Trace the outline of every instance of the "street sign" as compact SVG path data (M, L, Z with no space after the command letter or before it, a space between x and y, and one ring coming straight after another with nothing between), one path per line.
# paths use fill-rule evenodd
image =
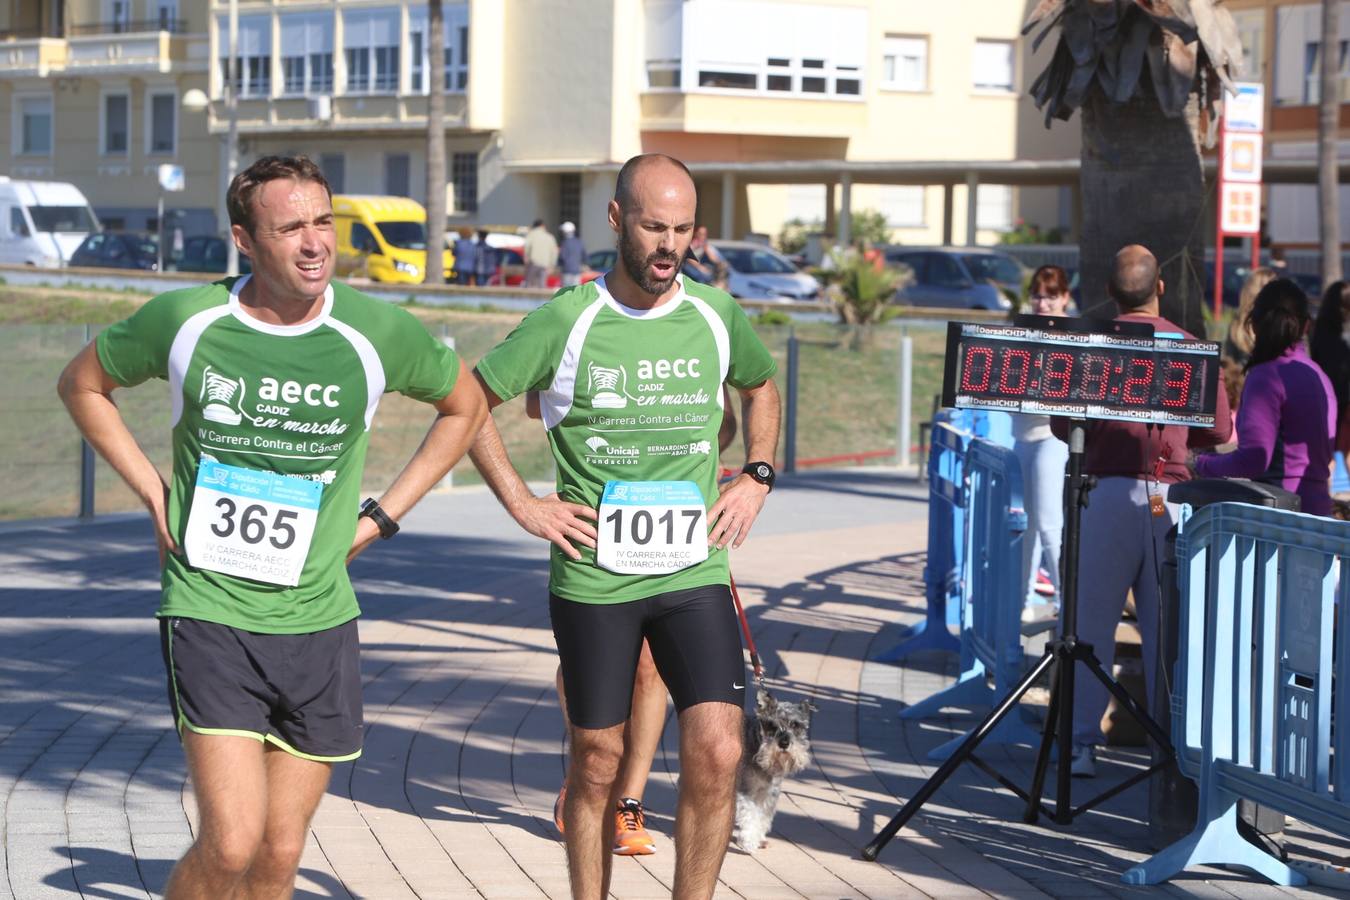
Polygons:
M1222 146L1222 177L1225 182L1259 183L1262 179L1263 134L1253 133L1225 131Z
M164 191L175 192L183 191L185 187L185 176L183 166L171 164L161 164L158 168L158 178L160 186Z
M1229 131L1252 132L1262 132L1264 128L1264 85L1260 83L1240 82L1236 84L1237 91L1236 95L1226 95L1224 109L1225 128Z
M1259 235L1261 212L1261 184L1226 183L1222 185L1220 230L1224 233L1235 235Z

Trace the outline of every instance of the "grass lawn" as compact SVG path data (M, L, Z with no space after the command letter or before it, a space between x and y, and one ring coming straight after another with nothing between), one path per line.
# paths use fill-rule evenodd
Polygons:
M0 476L8 488L0 497L0 519L75 515L79 501L79 437L54 391L59 371L93 333L133 312L149 296L118 292L0 285L0 374L9 388L0 398ZM899 381L898 364L902 327L914 340L913 423L927 419L940 383L945 329L893 323L859 335L840 326L813 323L794 326L799 342L798 460L895 448ZM394 478L434 418L428 406L391 393L384 398L373 424L365 476L368 492L378 492ZM413 311L434 334L453 336L457 349L471 365L510 331L521 315L413 307ZM152 461L165 472L169 464L168 385L157 381L115 394L126 421ZM553 468L543 426L525 416L522 402L502 405L494 415L520 472L530 480L551 480ZM137 509L137 501L101 459L96 468L96 510L101 513ZM764 326L757 329L779 363L778 386L786 398L787 326ZM452 473L456 485L481 481L467 458ZM724 465L739 467L745 460L739 440L724 457Z

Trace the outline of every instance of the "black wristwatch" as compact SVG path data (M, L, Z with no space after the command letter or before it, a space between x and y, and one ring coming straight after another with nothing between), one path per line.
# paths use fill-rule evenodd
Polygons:
M372 498L367 498L362 504L358 518L367 517L373 520L377 526L382 539L389 539L399 532L400 528L399 524L386 514L377 501Z
M749 462L743 467L742 472L749 475L756 481L772 490L776 477L776 473L771 463L761 462Z

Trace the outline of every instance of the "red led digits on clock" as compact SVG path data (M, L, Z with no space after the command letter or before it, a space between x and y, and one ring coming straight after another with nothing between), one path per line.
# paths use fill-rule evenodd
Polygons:
M1087 354L1082 357L1083 371L1079 386L1080 399L1098 401L1106 397L1112 365L1109 357L1093 354Z
M1070 391L1070 382L1073 365L1073 358L1071 354L1060 352L1052 352L1046 355L1043 367L1042 382L1045 386L1042 392L1043 396L1048 399L1059 399L1067 397ZM1051 387L1051 380L1058 382L1057 386Z
M961 391L971 393L986 392L989 387L992 373L994 356L992 348L977 346L967 348L961 379Z
M1021 394L1026 390L1031 364L1031 354L1027 349L1004 349L998 388L1000 393L1009 394ZM1017 368L1017 381L1013 384L1012 379L1014 364Z
M1165 407L1184 407L1189 399L1190 389L1194 368L1192 364L1171 359L1167 364L1172 373L1164 382L1164 389L1162 402ZM1177 392L1175 397L1169 396L1173 391Z
M1147 404L1150 398L1155 368L1152 360L1145 358L1132 358L1127 365L1127 370L1134 373L1124 382L1121 393L1122 402L1130 404ZM1136 389L1142 389L1142 393L1135 393Z

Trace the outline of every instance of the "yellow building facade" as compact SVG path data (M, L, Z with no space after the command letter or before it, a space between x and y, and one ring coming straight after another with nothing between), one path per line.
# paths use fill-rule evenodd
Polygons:
M700 218L721 236L776 235L789 218L813 221L835 234L848 230L850 210L877 209L904 243L937 243L949 235L992 242L1028 210L1044 228L1071 224L1068 189L981 185L968 201L966 178L958 172L941 184L905 167L934 162L1077 158L1076 122L1047 132L1023 95L1038 66L1019 34L1027 4L1005 0L963 0L945 5L861 0L468 0L445 4L447 203L451 226L573 221L596 247L610 243L605 211L621 161L641 151L665 151L690 163L700 187ZM77 183L104 219L135 229L152 217L160 162L183 165L188 190L169 199L204 230L222 230L229 114L225 79L231 32L228 0L0 0L0 115L11 124L11 140L0 151L0 173ZM266 153L306 153L320 163L338 191L425 197L426 96L430 83L425 0L236 0L236 112L241 164ZM196 86L212 99L206 112L184 110L181 97Z

